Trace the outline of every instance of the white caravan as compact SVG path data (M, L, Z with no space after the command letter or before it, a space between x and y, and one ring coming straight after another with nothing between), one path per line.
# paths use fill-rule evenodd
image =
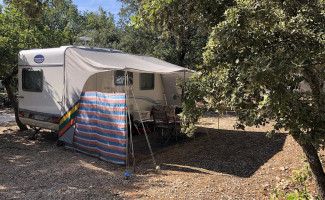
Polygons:
M107 93L122 93L126 92L128 95L128 111L132 113L136 110L148 115L151 109L154 104L172 105L180 105L180 99L174 97L179 96L181 92L176 86L176 78L183 78L187 69L147 56L134 55L125 53L118 50L88 47L66 46L58 48L24 50L19 52L19 71L18 75L19 79L19 118L23 124L33 127L43 128L60 131L60 122L65 120L67 115L79 99L82 92L91 91L95 91ZM129 87L125 87L125 73L129 78ZM136 99L139 109L136 109L134 99Z

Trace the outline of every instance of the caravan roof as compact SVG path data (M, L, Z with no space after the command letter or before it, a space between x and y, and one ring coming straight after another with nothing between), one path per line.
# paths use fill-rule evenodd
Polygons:
M20 51L19 56L19 66L40 66L40 64L43 66L54 66L63 65L65 62L65 56L77 57L82 62L92 66L99 69L112 70L120 70L127 69L131 71L142 71L146 72L167 73L181 71L190 71L189 69L178 66L155 58L150 56L138 55L126 53L115 49L110 49L90 47L72 46L63 46L59 48L43 49L38 49L26 50ZM41 63L36 60L36 56L42 56L43 59ZM68 55L65 53L69 51Z

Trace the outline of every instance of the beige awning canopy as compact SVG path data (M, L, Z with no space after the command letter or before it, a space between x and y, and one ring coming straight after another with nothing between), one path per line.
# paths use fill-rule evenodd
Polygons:
M84 85L90 76L96 73L100 72L116 70L139 71L141 72L156 73L162 74L165 87L169 87L165 80L173 84L175 88L176 80L175 74L183 78L186 71L192 72L189 69L178 66L152 57L125 53L124 52L112 49L91 48L77 47L68 47L65 52L65 73L65 88L63 100L64 104L62 106L62 113L68 112L79 99ZM167 97L172 95L165 91ZM168 90L172 90L171 86ZM168 100L173 98L171 96ZM173 77L167 78L173 75Z
M167 73L185 71L190 71L189 69L178 66L155 58L150 56L138 55L130 54L120 51L113 49L88 48L87 48L69 48L69 53L75 57L79 57L81 61L85 62L94 67L109 70L120 70L127 69L130 71L139 71L155 73Z

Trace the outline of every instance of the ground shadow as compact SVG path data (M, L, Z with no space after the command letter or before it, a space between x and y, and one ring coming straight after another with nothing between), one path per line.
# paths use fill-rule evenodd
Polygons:
M206 129L208 133L197 133L196 139L190 139L182 140L183 144L179 144L179 142L171 141L165 146L158 143L152 142L152 146L156 153L169 154L168 159L161 160L166 170L170 170L200 173L206 173L206 170L234 175L240 177L250 177L265 163L276 154L282 150L286 138L286 134L279 134L277 139L269 139L264 132L251 132L231 130ZM135 151L149 154L148 153L148 149L145 145L147 144L142 142L142 146L135 146ZM174 145L176 146L165 151L163 148ZM203 171L197 170L199 169L204 169Z
M28 132L11 132L0 134L0 170L2 175L0 177L0 196L4 199L123 199L124 190L125 191L134 189L133 181L128 181L124 179L125 166L116 165L105 162L93 157L65 149L64 147L56 147L56 142L57 136L50 132L42 131L34 141L28 140Z
M141 189L141 184L152 176L157 176L153 172L153 166L151 161L150 154L136 165L136 174L132 173L131 180L124 180L125 166L116 165L105 162L93 157L55 146L56 140L55 136L49 132L44 132L34 141L28 141L28 134L20 132L12 133L0 134L0 169L2 173L0 177L0 195L5 199L19 198L33 199L37 198L54 199L125 199L124 192L133 191L131 199L142 198L143 193L133 192ZM153 142L152 146L156 153L156 160L162 170L160 176L168 176L168 171L180 171L188 173L212 174L217 172L242 177L248 177L252 175L273 156L282 150L286 138L286 134L279 134L278 140L270 140L262 132L250 132L208 129L207 133L198 132L195 139L176 140L172 139L167 143L161 142L162 148L158 149ZM163 184L155 187L165 187ZM140 147L135 145L135 150ZM152 133L150 137L156 137Z

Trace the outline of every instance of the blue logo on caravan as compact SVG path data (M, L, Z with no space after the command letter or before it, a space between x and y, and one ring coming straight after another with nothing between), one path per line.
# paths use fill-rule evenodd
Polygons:
M43 55L39 54L40 55L36 55L34 58L34 62L37 63L42 63L44 60L45 59Z

